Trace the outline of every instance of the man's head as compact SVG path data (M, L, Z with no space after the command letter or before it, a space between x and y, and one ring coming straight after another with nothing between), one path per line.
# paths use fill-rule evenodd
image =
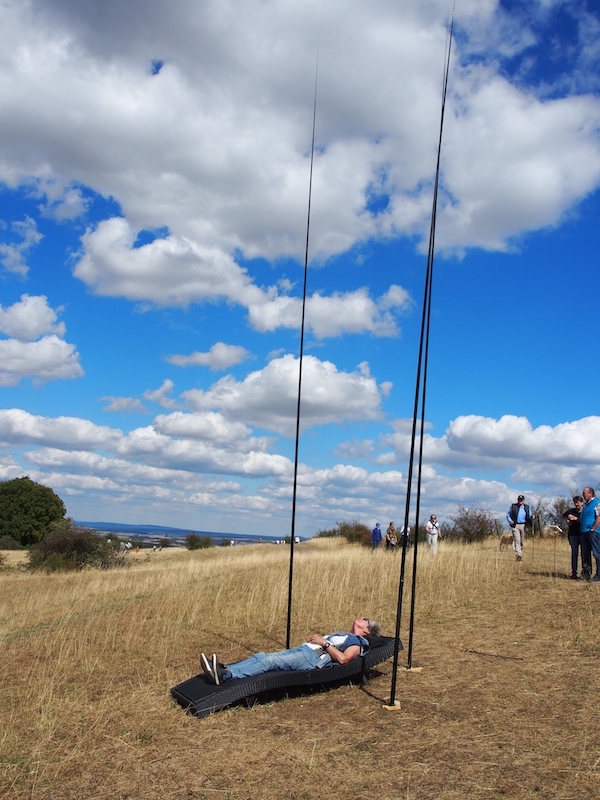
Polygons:
M432 514L430 517L430 520L433 522L435 522L437 519L436 515Z
M356 635L365 636L371 635L376 636L380 636L380 625L374 620L362 617L354 620L351 632Z
M595 492L593 488L589 487L585 487L582 492L584 501L588 502L595 496Z
M524 501L525 499L523 495L519 495L517 499L517 502L520 504L524 504Z

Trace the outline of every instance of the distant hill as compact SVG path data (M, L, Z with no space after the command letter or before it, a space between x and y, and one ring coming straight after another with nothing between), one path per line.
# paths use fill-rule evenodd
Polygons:
M121 538L136 540L148 544L156 544L161 539L166 538L170 539L173 545L184 545L186 536L191 532L203 537L207 536L212 538L216 545L220 545L224 541L233 541L239 544L247 544L262 541L273 543L277 541L277 537L271 536L263 536L259 537L247 534L195 530L188 528L183 529L173 527L142 524L141 525L109 522L81 521L75 520L76 524L96 531L105 534L113 533Z

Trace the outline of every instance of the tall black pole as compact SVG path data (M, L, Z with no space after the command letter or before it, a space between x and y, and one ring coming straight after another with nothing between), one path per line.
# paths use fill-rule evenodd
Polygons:
M443 126L450 60L453 25L452 18L446 52L439 134L428 251L423 302L419 350L415 387L410 453L408 467L404 525L404 531L408 531L411 498L417 422L419 405L421 399L421 417L416 506L415 535L412 584L411 614L409 641L408 667L412 666L412 649L417 563L421 482L427 371L428 358L435 234ZM404 536L398 595L395 634L396 642L400 637L400 633L405 573L406 537ZM390 695L390 704L395 704L398 661L398 650L394 654Z
M286 649L290 647L293 582L293 571L297 493L297 476L298 470L302 380L306 301L309 243L310 222L314 153L316 119L317 97L318 57L315 76L313 115L309 184L305 252L302 308L299 359L296 425L292 510L290 544L290 554L288 584L288 600L286 638Z
M424 299L427 318L426 327L425 350L420 428L420 438L416 506L416 518L415 525L418 539L423 458L424 434L430 333L431 309L435 244L435 235L437 216L437 207L443 128L451 51L453 27L452 17L447 45L447 50L443 82L439 137L433 198L428 253L428 265L427 270L429 274L428 290ZM412 668L412 658L416 593L417 559L417 550L415 546L413 565L410 620L409 627L409 639L407 659L407 669Z

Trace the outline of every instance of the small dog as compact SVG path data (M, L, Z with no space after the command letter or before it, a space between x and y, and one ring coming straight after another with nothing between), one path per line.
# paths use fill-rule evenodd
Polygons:
M510 533L504 533L500 538L500 543L499 550L501 551L513 543L513 535Z

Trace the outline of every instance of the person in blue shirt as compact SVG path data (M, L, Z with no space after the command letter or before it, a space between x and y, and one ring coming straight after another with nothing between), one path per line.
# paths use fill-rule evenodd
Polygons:
M379 522L377 522L376 525L371 534L371 544L374 549L378 548L381 544L382 540L382 534L381 527Z
M311 634L305 643L295 648L272 653L257 653L245 660L226 666L219 662L216 653L209 659L203 652L201 656L201 666L209 682L219 685L224 681L234 678L250 677L274 670L295 670L318 669L329 666L333 663L344 664L365 653L371 648L367 636L380 636L380 627L377 622L363 617L354 620L350 632L339 632L327 635Z
M600 501L596 498L594 489L590 487L585 487L582 492L584 504L580 514L580 526L582 553L582 572L581 579L586 580L590 579L594 582L600 582L600 532L598 528L600 524ZM591 579L592 565L592 551L596 562L596 573Z
M519 495L517 499L517 503L513 503L509 509L506 516L508 522L513 531L513 547L517 561L522 561L523 549L525 535L525 529L531 527L534 515L531 512L529 506L524 503L525 499L523 495Z

